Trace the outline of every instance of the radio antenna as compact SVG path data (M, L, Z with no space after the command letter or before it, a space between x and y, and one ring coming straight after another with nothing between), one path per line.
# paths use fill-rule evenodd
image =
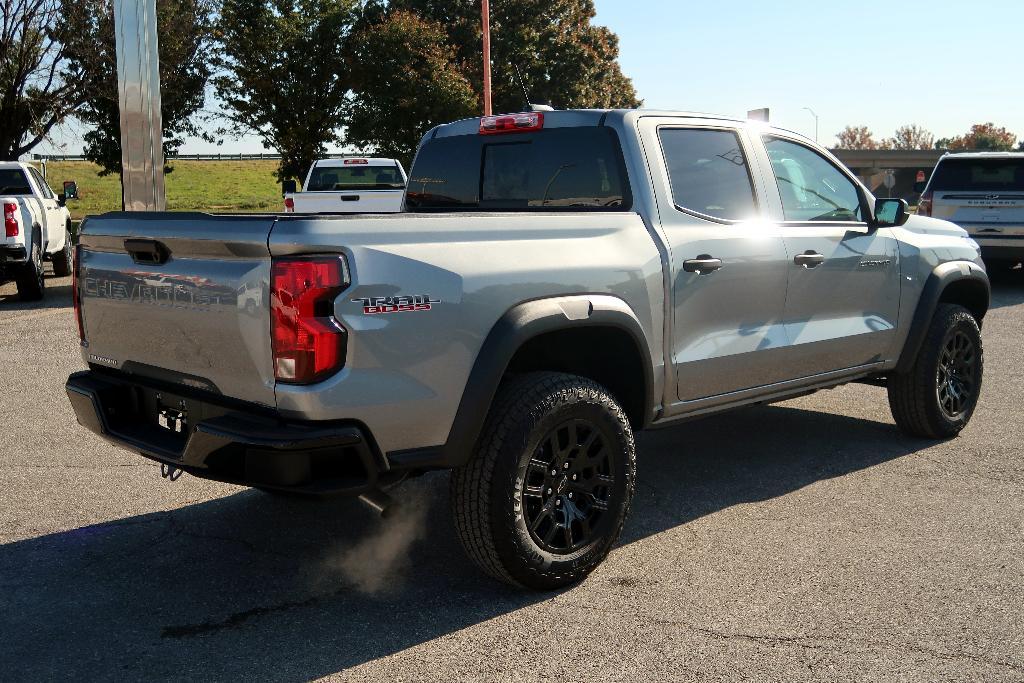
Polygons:
M520 85L524 95L527 111L532 110L532 106L529 94L526 87L519 68L517 64L513 64Z

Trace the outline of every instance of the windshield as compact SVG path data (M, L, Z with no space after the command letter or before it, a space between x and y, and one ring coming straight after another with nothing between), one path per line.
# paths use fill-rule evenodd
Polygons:
M13 169L0 169L0 195L31 195L32 193L28 180L24 172L19 169L11 168Z
M317 166L313 168L308 182L307 191L375 190L403 189L404 185L397 165L363 165L361 166Z
M1012 158L1008 159L946 159L941 161L935 169L930 189L934 191L1024 192L1024 158Z
M436 138L429 141L419 151L411 173L405 207L411 211L490 210L495 211L562 210L583 211L621 211L630 209L631 199L620 147L615 131L604 127L570 127L504 135L466 135Z

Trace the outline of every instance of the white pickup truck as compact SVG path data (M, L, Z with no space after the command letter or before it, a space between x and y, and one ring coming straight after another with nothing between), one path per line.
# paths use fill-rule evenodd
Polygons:
M401 211L407 175L397 159L381 158L347 157L339 159L325 159L315 161L308 172L301 192L297 192L295 180L285 181L283 185L286 213L396 213Z
M37 169L29 164L17 162L0 162L0 204L3 208L5 229L0 242L0 284L15 279L20 298L25 301L42 299L44 292L43 259L52 261L55 276L70 276L72 267L71 222L70 214L65 205L65 200L77 198L77 189L74 182L65 182L65 193L57 195L49 187Z

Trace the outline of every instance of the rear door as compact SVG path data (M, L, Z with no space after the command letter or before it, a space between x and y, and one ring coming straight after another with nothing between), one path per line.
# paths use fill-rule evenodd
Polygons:
M898 246L890 229L871 229L865 219L869 209L861 188L845 169L814 148L797 140L779 135L763 136L765 156L760 157L774 180L772 210L779 223L790 258L784 321L792 347L787 369L794 379L868 364L882 360L891 347L899 311L899 273Z
M974 156L962 157L951 156L943 158L935 169L928 188L932 194L932 216L953 222L966 229L983 246L998 246L1024 247L1024 156L1012 155L993 156L989 157Z
M270 272L269 234L275 219L269 216L211 216L203 214L121 213L86 220L81 238L79 282L81 290L86 360L93 366L115 368L141 376L270 406L275 405L268 292Z
M771 384L786 379L774 357L790 344L783 325L788 257L779 228L767 216L763 199L763 181L751 167L749 143L742 128L697 120L647 117L640 120L641 136L649 155L655 156L653 178L662 228L670 249L672 312L671 341L679 401L690 402Z
M42 210L41 215L45 221L44 233L47 241L44 251L53 252L62 241L64 229L64 214L57 200L56 196L49 187L39 172L31 166L29 172L39 191L39 202Z

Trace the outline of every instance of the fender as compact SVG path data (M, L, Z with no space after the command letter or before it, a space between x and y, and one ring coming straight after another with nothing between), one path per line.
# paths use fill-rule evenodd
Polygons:
M990 302L991 290L989 279L983 268L970 261L951 261L937 266L928 277L924 286L912 319L910 329L897 365L895 371L899 373L909 372L920 350L935 311L941 299L943 293L952 283L960 281L975 281L985 289L984 308L978 322L987 310Z
M628 332L640 354L644 372L644 428L653 418L652 396L653 369L648 342L638 319L625 301L610 295L594 294L556 297L523 302L508 310L493 326L482 344L469 376L447 440L443 446L388 453L388 459L393 469L456 467L464 464L469 460L501 381L515 353L530 339L546 333L580 327L612 327Z

